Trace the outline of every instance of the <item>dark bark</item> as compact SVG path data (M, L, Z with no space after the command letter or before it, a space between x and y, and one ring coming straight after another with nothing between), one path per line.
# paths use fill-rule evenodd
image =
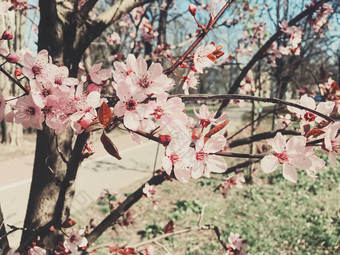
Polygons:
M84 133L78 136L75 146L72 152L72 143L73 131L69 129L59 134L57 145L55 132L44 124L44 129L37 132L37 141L32 181L24 227L38 230L34 232L29 230L23 232L20 246L18 250L22 251L40 236L41 244L50 254L57 244L57 232L48 231L50 225L58 224L69 216L69 210L74 192L73 185L81 159L81 153L88 137L88 133ZM40 0L39 4L40 10L40 16L38 50L47 49L55 65L63 65L69 68L71 77L77 77L79 62L84 52L93 40L103 32L106 27L116 20L124 13L151 0L135 1L129 0L124 2L124 8L120 8L119 4L123 5L123 1L116 2L113 9L112 17L106 21L89 24L87 15L90 7L94 6L96 1L89 1L85 8L78 12L77 7L77 1L73 0L62 1L58 0ZM66 165L56 147L69 162Z
M5 224L4 222L4 218L2 213L1 206L0 207L0 240L0 254L6 254L9 250L10 249L8 241L6 234Z
M165 3L166 4L163 10L163 7L160 12L158 30L158 40L157 44L160 45L164 43L166 43L166 30L167 22L168 12L170 8L173 3L173 0L166 0ZM161 4L161 3L162 2L158 3Z

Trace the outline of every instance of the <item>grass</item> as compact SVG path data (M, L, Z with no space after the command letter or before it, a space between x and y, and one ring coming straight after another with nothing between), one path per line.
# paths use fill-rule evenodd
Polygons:
M248 254L313 254L336 254L340 252L339 244L340 230L340 202L339 198L340 184L340 171L328 168L316 180L312 179L300 170L298 184L292 184L284 179L280 170L271 175L265 175L258 169L254 175L254 185L244 185L243 189L231 189L226 199L218 192L208 197L215 187L221 183L221 176L215 176L211 179L192 180L187 184L182 184L175 181L165 183L157 188L156 200L158 201L157 210L152 209L152 199L144 198L134 205L126 219L127 226L116 226L101 237L98 243L108 243L115 245L134 244L161 235L164 227L170 220L174 220L174 229L178 230L197 225L203 205L206 204L205 211L202 224L210 224L217 225L221 231L223 239L226 243L230 232L239 233L243 239L247 239L247 248ZM213 231L197 231L169 237L158 242L174 254L192 254L196 255L205 254L225 254ZM79 224L86 224L89 215L95 215L94 224L98 223L100 218L104 217L102 210L105 205L96 204L86 211L88 215L76 215ZM156 250L155 254L165 254L164 249L159 245L152 244ZM108 249L98 249L97 254L108 254ZM144 252L146 246L140 248ZM131 192L130 187L127 191Z

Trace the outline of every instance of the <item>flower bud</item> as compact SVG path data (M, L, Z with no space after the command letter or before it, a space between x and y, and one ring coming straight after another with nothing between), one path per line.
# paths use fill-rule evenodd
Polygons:
M101 90L101 88L93 83L90 83L87 88L87 92L88 94L94 91L100 92Z
M160 143L166 147L171 141L171 137L168 135L159 135L159 138L158 139Z
M197 9L196 5L192 4L190 4L188 8L188 9L191 14L191 15L195 16L197 11Z
M5 30L2 35L1 39L5 40L9 40L13 38L13 33L7 30Z
M6 58L6 61L10 63L17 63L19 60L19 56L15 53L9 53Z
M17 77L22 75L23 73L21 69L16 69L15 72L15 76L17 80L18 78Z

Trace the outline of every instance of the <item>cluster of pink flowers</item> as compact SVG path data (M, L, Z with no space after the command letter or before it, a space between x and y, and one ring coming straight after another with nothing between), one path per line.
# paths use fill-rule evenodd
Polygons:
M319 33L322 29L328 22L328 20L330 16L333 12L334 11L331 4L327 3L324 3L316 13L314 18L311 21L311 23L315 32Z
M295 107L288 106L288 110L294 114L296 119L300 121L301 136L296 136L289 139L281 134L279 131L273 139L267 139L268 144L272 146L274 152L265 156L261 162L261 167L266 174L275 171L281 163L283 166L283 176L288 180L292 182L297 182L297 173L296 169L304 169L310 177L316 178L316 174L325 168L325 161L316 156L314 150L314 146L308 146L308 142L311 142L315 139L325 139L321 148L328 153L330 162L333 167L336 167L336 154L340 152L340 137L338 134L340 124L339 122L329 123L321 117L307 110L302 110ZM335 103L331 101L320 102L317 106L313 98L303 95L300 100L300 105L328 116L332 114L337 114L335 111ZM287 117L283 118L282 124L285 123L281 128L285 128L292 123L290 115Z
M152 63L148 69L146 62L143 58L136 58L132 55L129 55L125 64L120 62L114 62L115 69L114 74L115 83L114 85L119 101L114 108L114 114L119 117L123 117L124 124L129 130L136 131L150 132L157 128L157 133L163 133L170 136L171 140L166 149L165 154L162 160L164 169L170 176L173 171L176 178L182 182L187 182L191 177L198 178L203 175L209 176L211 172L223 172L228 168L225 161L221 156L211 155L222 150L226 143L225 137L219 133L213 135L208 141L204 142L204 137L193 139L191 135L195 127L200 127L201 132L211 124L216 124L226 120L226 113L216 120L214 117L215 113L209 112L208 108L204 105L200 106L199 114L193 109L199 121L196 125L195 121L184 113L184 104L180 98L176 97L168 98L167 92L174 86L174 81L163 74L163 67L158 63ZM149 100L152 96L156 100Z
M57 131L63 130L69 125L78 133L82 133L96 117L97 113L96 108L100 107L103 101L100 97L100 89L97 85L110 78L111 74L109 70L101 70L101 64L94 65L90 71L89 78L92 84L87 87L87 92L83 92L84 83L75 78L70 78L68 69L63 66L59 67L51 63L47 50L41 50L35 58L29 53L24 54L24 66L22 70L24 75L29 79L30 89L30 95L8 102L12 110L6 115L5 120L9 122L15 121L17 123L22 124L25 128L32 127L39 129L43 128L42 124L45 120L47 126ZM4 100L0 95L0 120L3 115L4 109Z
M280 46L279 50L282 55L300 55L300 48L299 44L301 43L302 39L303 32L302 31L302 27L291 27L289 26L287 21L286 20L279 24L279 26L282 32L289 35L289 41L287 46Z

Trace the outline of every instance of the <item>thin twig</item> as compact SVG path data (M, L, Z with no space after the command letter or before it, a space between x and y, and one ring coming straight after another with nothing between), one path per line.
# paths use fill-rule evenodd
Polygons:
M189 55L195 48L203 39L207 34L214 26L219 19L228 8L233 1L234 0L229 0L223 7L219 12L214 18L214 20L210 25L206 27L206 29L201 31L201 32L197 38L194 42L183 54L171 67L165 70L164 71L163 73L167 75L169 75L179 66L184 62Z
M0 71L5 74L8 78L18 86L24 91L26 95L29 95L29 91L18 81L14 78L4 69L0 66Z
M309 112L313 113L321 117L330 122L335 122L333 119L315 110L296 103L286 101L281 99L275 98L269 98L253 96L246 95L232 94L221 94L223 95L215 94L192 94L190 95L170 95L169 98L175 97L179 97L184 101L210 100L215 99L219 99L228 100L233 99L250 100L270 103L281 104L292 106L299 109L305 110Z

